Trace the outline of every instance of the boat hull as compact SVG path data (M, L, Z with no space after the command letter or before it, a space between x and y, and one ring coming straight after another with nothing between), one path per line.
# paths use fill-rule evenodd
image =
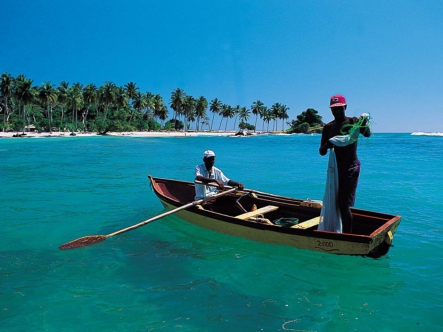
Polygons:
M386 217L387 221L369 234L351 234L317 231L316 227L311 229L303 229L280 227L238 219L234 216L215 212L193 206L175 213L178 217L197 226L217 232L259 242L289 246L297 248L327 253L346 255L358 255L374 257L380 257L387 253L391 245L394 234L401 220L399 216ZM165 208L170 210L175 209L183 205L182 201L174 199L173 195L168 195L157 185L156 180L168 181L167 180L150 178L155 192ZM365 211L361 210L355 210L356 215L364 215ZM367 211L365 218L369 218L371 212Z
M252 228L244 225L233 223L229 223L215 218L202 215L191 210L183 210L176 213L178 217L194 225L220 233L243 238L254 241L272 244L276 244L289 246L301 249L311 250L326 253L350 255L358 255L379 257L387 253L390 245L386 238L388 231L395 233L395 229L391 228L386 232L382 233L375 239L361 239L361 242L350 241L345 239L339 239L341 234L326 232L322 232L322 234L300 234L272 231L264 229ZM175 206L164 201L162 203L166 209L173 210ZM379 253L376 249L382 250ZM383 251L381 247L386 247ZM382 244L386 241L385 245Z

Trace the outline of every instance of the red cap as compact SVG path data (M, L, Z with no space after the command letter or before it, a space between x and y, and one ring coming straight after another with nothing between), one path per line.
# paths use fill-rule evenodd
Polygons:
M330 106L328 107L345 106L346 106L346 101L345 97L339 94L335 94L337 95L333 95L330 99Z

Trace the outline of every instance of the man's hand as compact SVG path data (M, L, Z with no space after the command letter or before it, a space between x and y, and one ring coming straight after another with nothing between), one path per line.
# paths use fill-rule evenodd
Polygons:
M215 180L215 181L217 184L220 190L223 190L225 187L223 183L219 180Z
M244 185L242 183L238 182L237 182L230 180L228 184L229 185L233 187L237 187L238 189L242 190L244 189Z
M328 142L321 146L319 150L319 151L322 156L326 154L328 149L332 149L334 146L328 139Z
M359 120L363 119L362 125L365 126L366 126L369 120L369 116L370 118L369 114L365 113L363 113L359 118Z

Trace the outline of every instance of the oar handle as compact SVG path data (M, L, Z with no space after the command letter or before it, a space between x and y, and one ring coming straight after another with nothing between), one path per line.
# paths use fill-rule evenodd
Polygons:
M206 185L214 187L219 187L219 185L215 182L204 183L204 182L199 180L195 180L194 183L197 184ZM226 185L223 187L228 189L235 188L227 185ZM243 189L240 191L250 191L247 189ZM239 188L238 190L240 190Z
M171 214L173 214L181 210L183 210L194 205L197 205L209 200L225 195L229 193L237 190L237 188L232 188L228 190L209 197L204 198L184 205L175 209L166 212L149 219L141 222L132 226L122 229L110 234L106 235L106 237L110 237L132 230L138 228L156 220L160 219Z
M197 184L206 185L215 187L219 187L219 185L215 182L213 182L205 183L199 180L195 180L194 183ZM250 189L245 189L247 188L242 189L238 189L237 187L238 192L239 191L254 193L260 193L264 194L269 195L271 194L268 194L257 191ZM225 185L224 188L229 189L234 188L234 187Z
M283 199L287 200L287 198L277 195L271 194L264 192L259 191L251 189L243 188L245 189L238 189L237 187L237 191L240 191L249 193L253 194L262 195L262 197L270 197L279 199ZM220 186L216 183L215 182L205 183L199 180L195 180L194 183L196 184L207 185L217 187L219 187ZM291 201L300 202L303 200L289 198ZM234 187L229 186L225 186L225 188L229 189Z

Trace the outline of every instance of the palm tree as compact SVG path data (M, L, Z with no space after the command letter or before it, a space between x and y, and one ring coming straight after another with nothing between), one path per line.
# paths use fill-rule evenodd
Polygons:
M114 104L116 107L117 114L119 114L121 111L125 114L121 115L123 116L123 121L127 120L128 124L132 121L133 113L132 109L129 110L129 117L126 111L129 105L129 102L126 90L124 87L116 87L115 92L115 99Z
M68 89L69 83L62 81L57 89L58 100L56 100L60 103L61 109L61 115L60 124L63 125L64 119L64 105L65 107L68 99Z
M118 111L121 108L129 106L129 98L126 89L123 87L117 87L115 91L115 105Z
M132 105L134 109L142 114L142 110L145 108L147 103L145 95L137 91L133 96L132 99Z
M1 77L0 88L1 95L5 98L5 106L3 120L3 132L5 132L6 123L6 119L8 118L9 111L8 108L8 99L12 97L13 85L13 79L11 75L5 72L6 73L3 73Z
M289 115L286 113L290 110L289 109L286 105L281 105L279 112L279 119L283 120L282 121L282 130L284 133L284 124L285 120L289 118Z
M99 99L104 106L105 106L105 114L104 112L103 122L105 123L106 121L110 106L114 104L116 99L116 92L117 88L115 84L112 82L106 82L99 90Z
M237 106L235 106L232 110L235 117L233 130L235 131L235 127L238 114L240 113L241 108L238 104Z
M221 129L222 123L224 119L225 115L224 114L226 113L228 105L224 104L222 104L218 114L219 114L221 118L219 127L218 131L222 130Z
M157 117L159 117L162 111L164 105L164 101L160 94L157 94L153 96L152 101L152 108L154 112L153 113L154 118Z
M185 96L183 100L184 120L184 128L185 132L188 128L187 127L187 122L188 120L192 121L195 119L194 114L195 116L195 112L196 100L191 96Z
M186 119L189 124L188 126L187 124L188 129L191 125L191 123L196 121L196 116L195 118L196 114L195 111L191 111L190 113L187 113Z
M221 110L222 106L222 102L215 98L215 99L211 101L210 107L210 111L214 114L213 115L211 123L210 131L212 131L212 128L215 114L219 114Z
M139 88L135 86L137 85L136 84L132 82L130 82L125 85L126 94L129 100L132 102L134 97L138 92Z
M52 109L53 105L57 100L57 94L56 90L53 89L54 85L49 82L45 82L47 83L43 83L38 96L41 101L47 108L48 119L49 125L49 131L52 135Z
M265 129L265 124L267 117L268 119L271 113L266 106L263 106L261 109L260 116L262 120L263 118L263 123L262 130L264 133Z
M252 114L256 115L255 126L256 129L257 123L258 116L262 117L264 110L264 104L259 100L258 100L252 104L251 108ZM255 128L254 131L255 133Z
M21 101L18 95L18 91L19 87L26 79L26 78L23 74L19 74L13 81L13 88L12 97L18 101L18 118L21 118L21 112L22 114L21 105Z
M78 113L78 110L83 106L83 102L82 85L79 83L75 83L69 88L68 93L68 102L72 110L72 120L71 133L74 133L74 131L77 131Z
M133 105L134 98L139 91L138 91L139 89L134 82L130 82L126 84L124 88L125 88L127 98L129 103ZM131 112L131 116L129 122L131 122L134 114L135 113ZM135 109L134 106L133 109Z
M209 121L210 120L209 117L205 116L202 122L201 121L202 127L203 130L203 126L205 125L209 128L207 129L210 130Z
M279 103L275 103L271 106L271 110L270 108L273 117L274 123L273 127L273 131L275 131L277 130L276 125L278 117L279 119L280 110L282 105Z
M239 112L239 121L242 122L246 123L248 120L250 115L250 111L245 108L247 107L242 107Z
M35 89L32 86L33 80L25 78L23 75L18 81L16 78L15 91L15 95L20 102L21 105L23 105L23 127L26 122L25 120L26 116L26 105L30 104L33 100L36 93ZM24 132L24 126L23 128L23 134Z
M222 108L223 110L223 118L226 118L225 131L225 132L227 131L227 127L228 119L234 117L234 111L232 107L228 105L224 104Z
M154 106L154 95L150 92L146 92L144 97L145 101L145 105L146 111L143 117L145 120L145 118L148 119L151 117L151 111L153 110Z
M208 103L205 97L201 96L197 99L195 107L197 118L196 132L197 131L199 131L199 123L201 118L205 118L206 116L206 110L208 106Z
M161 109L158 113L158 116L161 121L161 125L163 129L164 127L164 121L165 121L167 117L169 112L166 106L167 105L163 105Z
M176 123L177 117L182 114L183 110L183 101L185 96L186 96L184 91L182 89L178 88L172 92L171 95L170 104L171 108L175 111L174 118L174 123Z
M263 116L263 131L264 129L264 124L266 121L267 125L267 130L265 131L269 132L269 125L270 121L274 119L274 115L271 109L267 109L267 107L264 111Z
M83 122L84 132L87 130L86 123L89 111L91 105L96 104L98 99L98 90L94 83L93 85L92 83L86 86L83 91L83 99L86 105L86 107L85 111L82 116L83 117L82 122Z

